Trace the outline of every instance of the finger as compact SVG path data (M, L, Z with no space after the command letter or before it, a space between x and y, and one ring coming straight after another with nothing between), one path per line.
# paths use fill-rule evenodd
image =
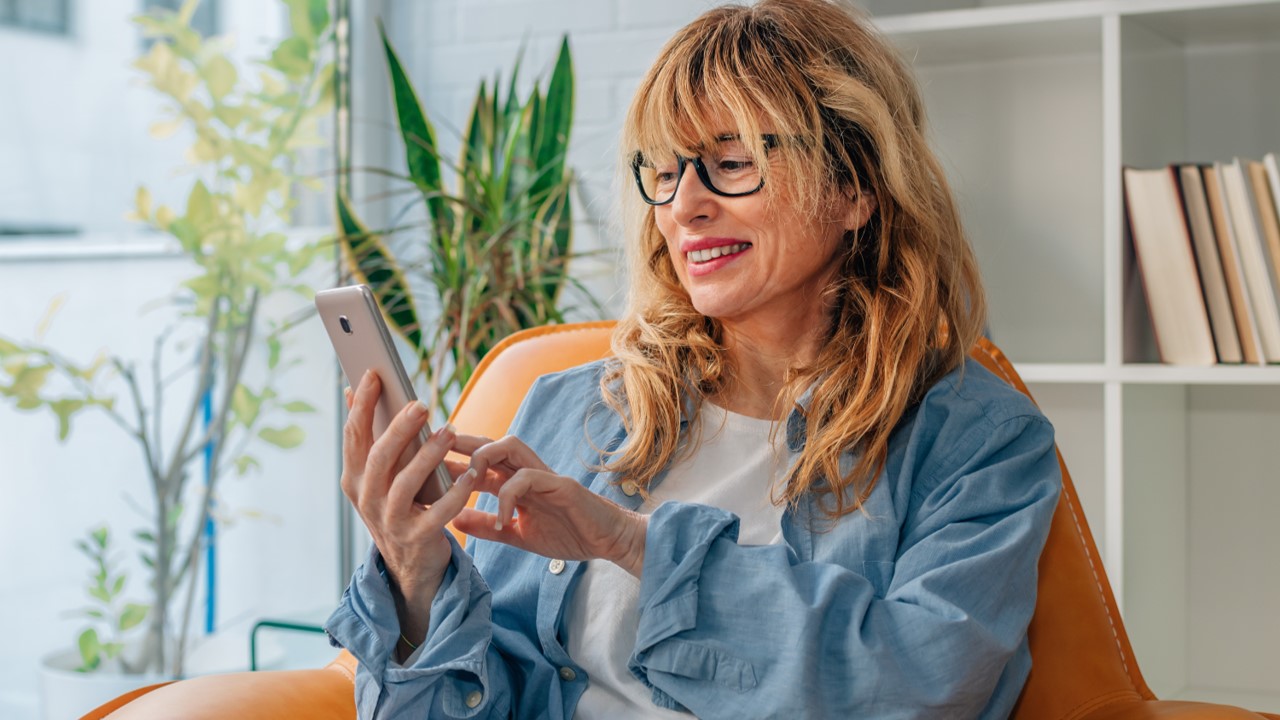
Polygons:
M428 515L433 523L442 527L446 525L465 509L474 490L476 473L468 469L458 479L450 490L428 509Z
M528 493L539 473L535 471L521 470L511 477L498 492L499 508L494 526L497 531L512 525L518 501Z
M410 443L417 438L427 420L428 411L425 405L419 401L410 401L392 419L387 428L375 442L370 450L365 472L372 484L376 484L384 493L388 490L396 474L401 469L398 465Z
M494 442L491 438L481 436L462 434L458 434L454 449L458 453L469 456L473 454L477 449Z
M354 392L350 386L344 388L344 396L346 404L348 411L350 411L354 400Z
M501 530L495 529L497 515L472 508L463 508L454 518L452 524L455 529L472 538L502 542L510 545L521 546L519 530L512 526L506 526Z
M399 515L405 515L412 509L415 497L434 470L441 462L449 451L455 436L453 425L446 425L432 434L427 442L422 445L409 462L392 480L387 496L388 510Z
M471 466L482 474L491 469L503 476L509 477L521 469L528 469L544 471L550 470L536 454L525 443L515 436L507 436L501 439L478 448L471 455Z
M354 399L343 432L343 453L344 475L349 475L354 479L362 476L372 441L372 432L373 410L380 392L379 377L370 370L361 379L358 387L353 394Z

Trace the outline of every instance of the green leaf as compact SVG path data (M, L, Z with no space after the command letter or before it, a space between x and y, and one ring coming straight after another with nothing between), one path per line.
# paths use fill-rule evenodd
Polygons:
M267 339L268 349L268 369L275 369L279 363L282 351L282 342L277 336L272 336Z
M367 229L354 214L345 196L339 192L336 198L336 207L342 235L339 240L346 264L356 281L371 287L392 329L403 336L420 353L424 344L414 300L404 272L381 238Z
M262 440L283 449L289 449L299 446L305 439L305 433L298 425L291 425L284 428L264 428L257 434Z
M291 413L312 413L316 412L316 408L305 401L293 401L283 405L284 410Z
M209 60L204 69L204 74L209 92L214 100L220 100L233 91L238 77L235 67L225 55L216 55Z
M452 225L451 214L448 206L440 196L444 191L441 170L440 159L434 128L427 119L418 98L398 56L386 35L385 30L379 21L379 29L391 78L398 123L405 146L406 165L410 178L422 192L433 227L437 235L447 234Z
M101 610L94 608L84 609L83 614L96 619L105 619L105 614Z
M100 549L105 549L109 542L109 529L104 526L91 530L90 534L96 546Z
M22 365L14 377L9 388L10 393L17 396L38 397L40 391L43 387L49 374L53 369L52 365L42 364L38 365Z
M111 602L111 598L108 592L104 587L98 586L95 586L88 588L89 595L105 604L106 604Z
M204 182L198 180L193 187L188 196L185 220L190 223L197 232L201 231L216 222L217 218L212 198Z
M149 606L135 603L127 603L120 615L118 625L119 630L122 632L129 630L138 625L145 619L149 611Z
M238 476L243 476L251 469L261 469L261 464L257 459L248 455L243 455L235 459L236 472Z
M152 202L151 195L148 189L143 186L139 186L136 191L135 196L135 210L139 218L145 221L151 217L152 213Z
M249 428L257 419L260 412L262 399L241 383L235 388L232 398L232 410L239 422Z
M269 64L291 79L299 79L306 76L311 70L312 66L310 59L310 46L306 40L301 37L295 36L286 39L279 44L273 52Z
M123 574L117 577L113 585L110 595L114 597L120 594L124 587L126 580L126 576Z
M89 628L80 634L78 641L78 646L81 659L85 668L90 669L94 668L100 663L101 644L95 629Z
M109 660L114 658L122 652L124 648L124 644L120 642L110 642L102 645L103 656Z
M141 542L152 544L155 544L155 537L150 531L144 530L139 530L134 533L134 537Z
M58 418L58 441L65 441L69 435L70 429L70 420L72 415L87 405L83 399L65 398L49 402L49 406Z
M325 30L329 23L328 0L285 0L286 5L288 5L292 32L296 35L304 37L313 45L317 36Z

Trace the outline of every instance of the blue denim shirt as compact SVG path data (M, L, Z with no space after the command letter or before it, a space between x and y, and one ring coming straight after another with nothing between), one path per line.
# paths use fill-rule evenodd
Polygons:
M736 516L714 507L670 501L650 517L639 599L639 626L629 665L660 707L688 710L701 718L1006 718L1031 669L1026 631L1035 605L1037 566L1061 485L1051 426L1031 401L971 359L936 384L903 419L891 438L887 463L863 509L826 524L817 499L783 513L781 545L739 546ZM393 657L400 627L377 548L359 569L326 626L332 641L359 659L355 693L360 718L571 718L590 677L566 654L566 608L584 564L541 557L500 544L481 541L464 550L454 542L451 565L432 606L425 643L404 668ZM620 419L600 403L601 362L541 378L531 389L510 429L549 465L628 509L638 507L642 498L624 494L611 474L594 472L602 448L617 448L626 438ZM793 453L804 447L804 415L798 409L787 418L787 443ZM495 512L496 498L483 495L478 506Z

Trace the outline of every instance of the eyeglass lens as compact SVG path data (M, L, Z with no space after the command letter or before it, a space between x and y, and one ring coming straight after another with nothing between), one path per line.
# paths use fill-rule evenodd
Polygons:
M726 195L750 194L762 186L760 170L740 139L736 138L720 139L711 151L689 160L675 155L656 163L643 158L636 167L640 188L651 203L666 203L672 199L688 164L694 164L700 179L714 192Z

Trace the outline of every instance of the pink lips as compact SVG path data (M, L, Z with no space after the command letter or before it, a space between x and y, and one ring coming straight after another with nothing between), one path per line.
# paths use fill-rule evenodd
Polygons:
M748 243L734 238L705 238L681 243L680 250L685 256L686 266L690 277L701 277L715 272L740 257L753 247ZM731 248L736 246L741 246L736 252L710 257L716 248Z

